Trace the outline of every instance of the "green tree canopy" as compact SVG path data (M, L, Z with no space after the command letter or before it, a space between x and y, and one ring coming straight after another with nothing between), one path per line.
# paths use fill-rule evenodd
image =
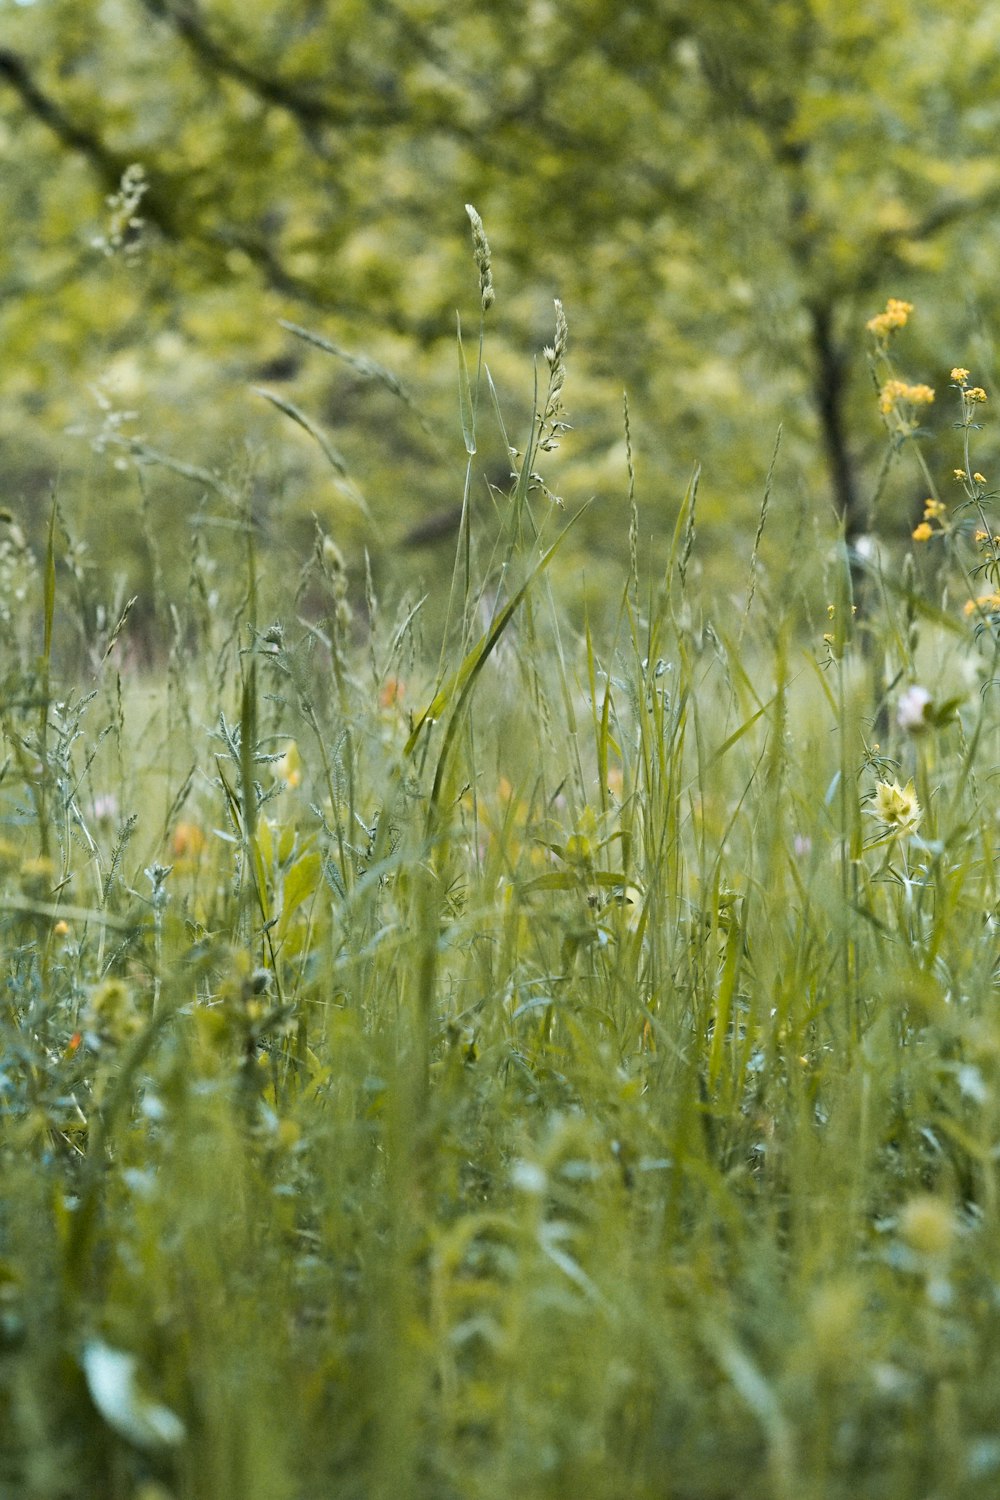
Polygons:
M151 443L202 461L233 457L248 432L272 445L287 515L328 506L349 539L367 535L358 514L340 511L300 439L247 390L282 378L284 392L332 433L379 523L367 542L399 541L454 504L459 457L450 341L456 308L476 311L463 203L481 210L497 257L492 370L525 418L526 359L551 338L553 296L565 303L572 337L567 401L577 431L561 452L554 488L580 498L600 496L580 534L590 551L620 545L624 472L620 392L629 391L648 529L665 534L694 460L703 462L703 520L719 529L752 525L778 422L784 423L783 468L807 518L838 509L852 533L864 527L882 442L864 358L863 322L891 295L907 296L921 312L909 350L918 377L943 385L950 362L973 363L988 384L989 343L971 340L996 314L1000 14L979 4L744 0L621 4L521 0L488 9L467 0L265 1L249 10L231 0L4 0L0 5L0 155L8 196L7 232L0 250L3 422L12 499L37 497L50 473L75 462L58 433L88 423L106 437L141 428ZM285 317L396 370L425 404L424 427L357 363L336 366L308 352L278 325ZM145 172L140 252L125 221L117 254L105 254L122 175L134 163ZM116 517L135 483L94 460L90 511ZM506 458L499 443L481 458L488 479L503 481Z

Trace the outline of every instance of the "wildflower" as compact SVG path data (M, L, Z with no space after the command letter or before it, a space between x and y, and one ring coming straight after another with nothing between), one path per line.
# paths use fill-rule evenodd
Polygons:
M935 400L934 390L925 384L912 385L897 379L887 381L882 387L879 396L879 409L883 415L889 415L900 402L907 402L913 405L929 405Z
M924 520L913 529L912 536L913 540L920 542L924 542L930 539L934 535L933 528Z
M885 311L870 319L866 324L866 329L880 338L885 338L894 331L906 325L909 315L913 310L913 305L900 299L890 298L887 302Z
M385 679L380 688L379 695L379 703L381 708L390 709L400 706L405 695L406 685L404 681L396 676L391 675Z
M284 754L273 766L273 774L292 788L298 787L301 783L302 777L302 761L296 744L293 740L289 745Z
M946 506L940 501L933 498L929 498L925 500L924 511L924 520L930 520L939 519L946 512Z
M876 783L874 801L872 810L877 819L899 837L915 833L923 816L911 779L904 788L900 788L897 782L880 781Z
M111 792L95 797L92 807L93 818L100 824L105 825L112 824L119 814L118 800L115 794Z
M897 724L904 731L913 734L921 733L929 727L928 712L932 703L931 695L926 688L912 684L900 698L897 707Z
M953 477L959 481L964 481L967 477L965 469L955 468L953 471Z
M969 370L963 367L954 367L950 373L950 379L957 384L964 386L967 382L970 374Z
M988 614L994 614L1000 612L1000 592L991 592L966 601L962 611L968 616L978 611Z
M978 403L985 403L988 399L987 394L983 388L978 386L964 391L965 397L968 401Z
M929 1194L923 1194L910 1199L905 1205L900 1215L899 1224L901 1234L913 1250L932 1258L941 1258L947 1255L952 1246L956 1229L955 1216L950 1207L939 1198Z
M196 860L200 856L205 844L205 835L202 829L194 822L179 822L174 829L171 843L172 853L176 858Z
M986 477L978 471L973 474L973 480L976 484L985 485L987 482Z

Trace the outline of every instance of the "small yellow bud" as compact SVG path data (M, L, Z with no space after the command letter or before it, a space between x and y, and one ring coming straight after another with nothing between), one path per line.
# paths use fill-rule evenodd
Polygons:
M956 1223L953 1211L942 1199L930 1194L922 1194L911 1199L904 1206L899 1218L900 1233L909 1246L920 1254L934 1258L943 1258L950 1252L956 1232Z

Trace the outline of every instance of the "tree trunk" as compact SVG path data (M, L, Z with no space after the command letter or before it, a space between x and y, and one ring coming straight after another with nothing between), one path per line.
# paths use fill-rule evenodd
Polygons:
M830 308L812 303L809 308L814 361L812 387L813 399L819 419L826 462L836 510L844 525L845 538L849 544L865 530L865 523L853 464L846 437L844 417L845 373L844 355L834 340Z

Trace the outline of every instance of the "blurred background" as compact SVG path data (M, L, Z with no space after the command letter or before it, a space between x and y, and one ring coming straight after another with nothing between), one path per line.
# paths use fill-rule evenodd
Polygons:
M5 213L0 248L0 499L30 538L40 536L56 490L84 599L139 594L132 626L155 652L166 602L186 586L199 534L232 526L234 495L249 495L267 549L292 563L307 554L318 520L361 581L367 548L376 591L393 601L447 589L465 473L455 350L456 312L474 365L481 307L465 203L481 212L492 248L496 300L486 317L486 357L511 444L523 447L560 297L569 323L566 435L543 475L569 512L594 499L556 565L566 598L593 611L617 603L629 541L623 393L628 396L643 558L662 566L686 485L700 463L697 563L720 593L741 587L779 424L783 429L761 562L762 587L788 589L840 517L852 536L874 527L887 543L905 538L921 515L926 483L905 458L881 478L887 446L873 391L864 323L894 295L917 307L895 348L903 375L938 389L926 425L945 433L954 420L947 371L961 363L992 393L1000 296L1000 5L840 0L511 0L492 6L456 0L0 0L0 163ZM477 532L492 535L511 467L490 400L484 397L470 493ZM324 433L340 474L312 438L258 388L297 408ZM931 455L942 477L959 461L949 435ZM281 319L320 334L340 355L298 339ZM995 442L987 430L975 459L985 469Z

